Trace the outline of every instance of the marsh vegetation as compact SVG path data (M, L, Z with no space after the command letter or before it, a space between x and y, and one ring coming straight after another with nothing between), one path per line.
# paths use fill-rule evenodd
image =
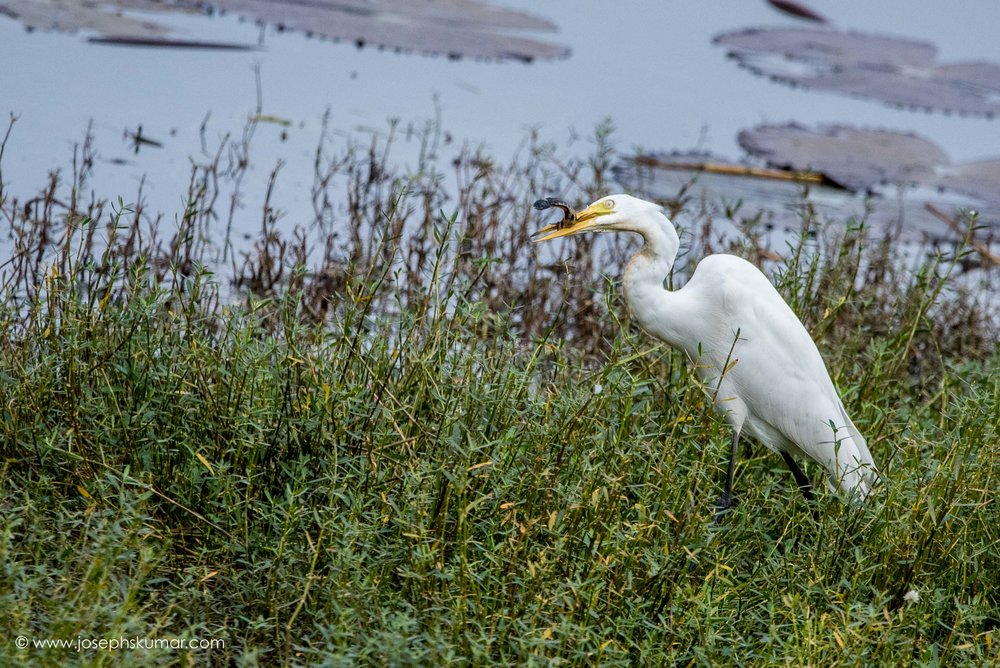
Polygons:
M28 200L0 189L0 217L12 237L2 270L0 368L0 628L6 638L148 637L223 638L226 649L78 653L0 645L5 664L271 665L330 664L818 665L985 664L999 660L1000 482L1000 351L982 293L957 282L969 256L964 246L906 251L859 220L823 222L804 209L800 228L785 248L764 248L754 218L729 205L723 218L682 191L664 204L685 231L677 285L705 252L736 252L763 267L815 337L845 401L883 469L885 485L867 507L850 507L822 491L815 522L778 458L753 446L736 471L739 504L720 526L711 522L729 436L680 356L639 333L626 317L616 279L630 242L573 240L541 256L528 235L540 224L530 202L550 193L586 201L608 192L610 168L619 157L608 129L598 130L590 159L561 163L558 148L532 138L510 165L468 148L442 162L432 127L416 169L396 168L391 140L317 149L312 220L286 221L267 195L261 211L247 213L218 183L239 183L244 146L227 144L210 160L193 164L186 207L172 219L149 215L141 201L90 195L88 147ZM232 220L249 214L259 219L259 233L241 245L232 235Z

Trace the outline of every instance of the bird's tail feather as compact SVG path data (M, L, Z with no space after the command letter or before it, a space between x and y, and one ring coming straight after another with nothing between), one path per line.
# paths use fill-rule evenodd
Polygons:
M856 497L862 501L866 499L879 479L878 471L865 439L841 405L841 412L847 431L847 438L839 439L839 445L837 457L839 474L838 479L840 490L844 493Z

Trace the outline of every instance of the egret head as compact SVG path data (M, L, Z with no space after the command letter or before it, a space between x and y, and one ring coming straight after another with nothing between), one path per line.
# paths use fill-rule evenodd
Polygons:
M618 194L601 198L574 215L571 220L564 220L559 224L546 226L535 233L542 236L534 241L541 242L561 237L575 235L583 232L620 231L629 231L642 233L649 222L651 214L662 216L659 205L624 194Z

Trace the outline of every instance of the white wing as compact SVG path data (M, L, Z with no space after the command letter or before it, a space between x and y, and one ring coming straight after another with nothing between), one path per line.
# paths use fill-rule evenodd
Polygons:
M699 372L716 401L736 428L743 428L769 448L806 456L823 465L844 493L854 490L866 495L876 476L875 467L865 441L847 414L817 348L807 330L765 276L750 263L731 255L713 255L702 260L688 284L676 293L671 305L674 317L684 314L690 331L688 341L699 343L684 348L699 367Z

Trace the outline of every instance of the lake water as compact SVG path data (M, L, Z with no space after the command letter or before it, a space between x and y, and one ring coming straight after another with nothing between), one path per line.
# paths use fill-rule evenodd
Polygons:
M173 216L182 212L191 156L201 153L200 126L208 113L208 138L240 134L258 104L254 68L260 66L264 113L290 119L287 141L280 140L281 127L261 125L254 140L253 183L245 184L245 192L259 192L278 158L286 162L275 198L277 205L293 214L308 199L313 155L326 109L338 138L385 130L388 117L417 121L433 116L437 97L444 126L457 140L483 144L502 160L508 159L532 127L557 144L590 132L605 118L613 119L618 145L625 149L699 149L738 159L742 154L735 141L738 130L763 122L842 123L915 131L940 144L956 161L1000 155L1000 121L900 111L872 102L788 88L740 70L710 38L718 32L758 25L808 25L777 13L761 0L720 3L643 1L622 3L570 0L535 2L512 0L504 4L544 15L560 26L552 39L570 46L573 54L565 60L531 63L485 63L389 53L265 30L263 50L254 52L191 51L94 45L78 35L27 32L13 20L0 17L0 112L20 115L2 163L4 180L17 196L33 195L51 169L68 165L72 149L92 120L98 153L104 161L125 160L127 164L99 163L93 184L99 196L131 198L142 175L146 175L149 206ZM983 59L1000 62L1000 4L992 0L937 2L841 0L810 5L840 27L928 40L937 45L939 61ZM189 37L257 44L261 29L232 17L184 17L166 19ZM165 146L133 153L123 131L138 127ZM586 142L576 142L574 150L586 151Z

